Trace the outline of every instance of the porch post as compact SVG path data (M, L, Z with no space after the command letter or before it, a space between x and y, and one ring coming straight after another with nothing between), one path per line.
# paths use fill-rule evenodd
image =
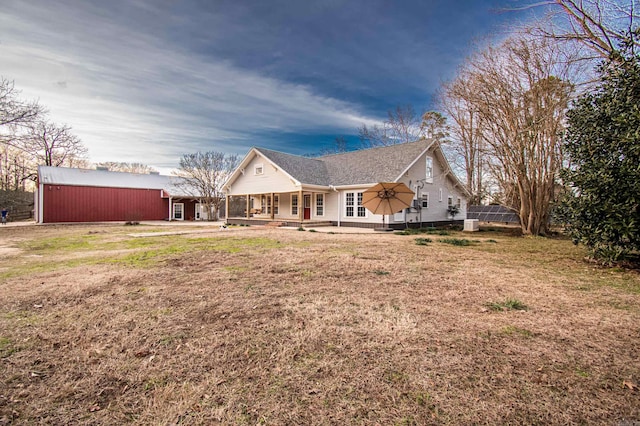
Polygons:
M298 205L298 210L299 222L302 223L303 221L304 208L303 193L302 189L299 190Z
M247 194L246 197L246 219L249 219L250 217L250 194Z
M228 223L229 211L229 199L231 197L227 194L226 193L225 202L225 223Z
M270 201L271 209L270 213L271 215L271 220L274 220L275 215L274 214L274 193L271 193L270 195L271 199Z

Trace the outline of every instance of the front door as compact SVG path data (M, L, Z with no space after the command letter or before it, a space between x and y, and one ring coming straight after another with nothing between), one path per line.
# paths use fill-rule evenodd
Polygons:
M173 208L173 219L176 220L184 220L184 204L182 203L174 203Z
M197 203L196 205L195 203L195 220L208 220L208 216L206 206L207 208L206 204L201 203Z
M309 220L311 217L311 195L306 193L303 197L304 201L304 217L303 215L304 220Z

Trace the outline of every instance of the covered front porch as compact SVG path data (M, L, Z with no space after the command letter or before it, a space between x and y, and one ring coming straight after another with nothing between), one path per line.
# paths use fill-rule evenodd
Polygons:
M312 226L332 225L326 214L326 205L327 193L322 191L300 190L293 192L267 193L232 195L228 195L226 199L226 223L231 224L263 224L272 223L284 226Z

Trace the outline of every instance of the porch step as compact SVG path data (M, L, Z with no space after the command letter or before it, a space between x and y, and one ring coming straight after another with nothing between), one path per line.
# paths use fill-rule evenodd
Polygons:
M264 226L273 227L281 227L285 224L282 222L269 222Z

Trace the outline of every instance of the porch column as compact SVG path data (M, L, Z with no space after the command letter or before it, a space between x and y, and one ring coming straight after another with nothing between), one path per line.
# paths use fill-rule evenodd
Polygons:
M246 218L249 219L250 219L250 196L248 193L246 196Z
M303 221L304 208L303 193L302 189L300 189L298 199L298 214L300 223L304 222Z
M229 222L228 221L229 213L229 200L230 196L227 194L225 198L225 223Z
M271 215L271 220L274 220L275 215L274 214L274 193L271 193L270 196L271 197L270 202L271 209L270 213Z

